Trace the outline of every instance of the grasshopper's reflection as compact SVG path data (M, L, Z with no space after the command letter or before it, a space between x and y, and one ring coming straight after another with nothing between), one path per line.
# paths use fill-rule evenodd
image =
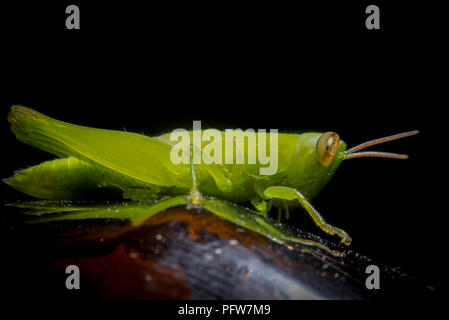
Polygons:
M37 201L9 204L9 205L21 208L27 216L26 223L41 223L55 221L73 220L94 219L114 219L129 220L132 225L138 225L169 208L183 205L188 207L189 199L185 196L178 196L150 203L132 202L124 202L116 204L95 204L67 201ZM244 228L258 233L276 242L291 248L302 249L307 251L314 249L319 248L335 256L340 256L344 254L329 248L321 242L300 238L281 223L259 214L252 210L218 199L211 197L205 197L202 201L201 206L189 210L199 210L203 208L221 218Z

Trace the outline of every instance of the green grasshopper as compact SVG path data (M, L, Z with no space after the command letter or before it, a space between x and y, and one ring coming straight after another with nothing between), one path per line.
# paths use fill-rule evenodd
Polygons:
M260 164L174 164L170 159L170 153L174 143L168 134L152 137L134 133L83 127L55 120L36 111L22 106L13 106L8 116L11 128L18 140L56 155L60 158L16 172L14 176L3 181L17 190L41 199L79 199L90 193L100 189L118 191L123 198L141 201L162 199L170 206L181 203L166 200L184 195L188 205L195 206L210 203L212 197L234 203L250 202L259 214L255 221L278 237L287 237L266 223L264 219L272 207L278 207L278 220L283 208L288 219L290 208L302 206L320 229L329 234L339 236L343 244L350 245L352 239L345 231L327 223L310 202L328 182L343 160L361 157L382 157L406 160L407 155L382 152L359 152L370 146L414 135L419 131L412 131L369 141L347 150L347 146L335 132L291 134L279 133L278 138L278 171L271 175L259 175ZM247 158L249 152L247 147L234 144L235 152L243 152ZM324 246L309 240L294 238L296 242L308 245Z

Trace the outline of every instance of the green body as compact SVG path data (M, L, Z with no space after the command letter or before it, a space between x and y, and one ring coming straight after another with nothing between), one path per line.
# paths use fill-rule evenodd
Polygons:
M192 172L189 165L183 164L174 165L170 160L170 151L173 144L168 134L153 138L142 135L127 132L97 129L78 126L58 121L25 107L13 107L9 117L13 131L19 140L59 156L61 159L45 162L39 165L17 172L13 178L5 179L6 183L23 192L39 198L48 199L79 199L98 189L105 188L123 192L123 197L134 200L143 200L189 193L192 188ZM279 134L278 143L278 170L276 174L267 176L258 175L259 164L199 164L195 165L199 191L203 194L235 202L243 202L259 198L263 200L263 191L269 186L285 186L297 189L308 199L315 197L332 176L343 159L338 157L328 166L323 166L316 153L316 142L322 133L305 133L301 134ZM345 151L346 145L341 142L339 151ZM246 162L248 150L246 143L244 151ZM298 201L290 201L289 206L297 205Z
M56 200L84 199L88 196L104 191L108 194L115 193L126 199L158 201L149 212L153 212L177 204L186 203L188 207L200 205L217 214L278 241L283 240L326 249L323 245L313 241L292 237L270 225L266 217L272 206L279 207L278 219L283 208L289 217L289 207L301 205L310 215L318 227L331 235L336 234L341 238L341 242L349 245L351 240L345 231L327 224L308 201L319 193L330 179L344 158L345 145L335 133L278 134L278 169L273 175L261 175L259 170L262 166L259 162L248 164L249 153L255 151L238 143L245 137L236 136L232 142L234 164L174 164L169 156L175 142L171 142L169 133L155 138L133 133L84 127L70 124L53 119L26 107L13 106L8 117L12 130L20 141L54 154L60 158L16 172L14 176L2 181L25 193L38 198ZM234 203L250 201L256 210L257 217L249 219L246 211L220 201L225 200ZM236 164L237 153L244 156L243 164ZM201 148L207 147L208 142L203 142ZM227 139L222 139L223 145Z
M328 182L344 159L363 157L382 157L406 160L407 155L373 151L356 152L373 145L418 134L417 130L368 141L346 151L346 145L335 132L291 134L278 134L277 143L270 137L265 140L259 135L252 141L262 144L250 149L245 139L255 138L247 136L248 132L238 131L231 138L222 132L215 132L214 141L220 150L224 150L221 161L209 164L175 164L171 159L171 153L176 154L179 141L170 141L171 134L153 137L127 132L89 128L70 124L53 119L26 107L13 106L8 117L12 130L20 141L54 154L60 158L16 172L14 176L2 181L25 193L38 198L56 200L85 199L98 193L115 194L130 200L150 200L145 207L132 207L117 214L108 208L78 208L82 211L60 217L63 219L81 219L95 216L127 218L136 223L171 206L184 204L188 207L201 206L223 218L282 243L292 243L318 247L334 254L338 253L315 241L298 238L272 224L267 215L273 205L278 208L278 221L281 217L281 209L289 218L289 208L301 205L320 229L331 235L338 235L342 243L349 245L352 240L345 231L329 224L325 220L309 202ZM269 150L271 161L272 141L277 149L277 169L272 175L262 175L267 169L264 161L254 157L259 150ZM200 144L192 136L198 136L198 130L183 134L189 142L191 161L198 153ZM257 211L237 207L233 203L251 202ZM212 150L210 140L201 143L201 151ZM56 208L42 208L42 213L60 210ZM232 157L226 158L226 147L232 151ZM186 161L188 151L185 147L182 152ZM234 164L217 164L226 163L225 158ZM50 215L49 220L60 219ZM220 152L213 157L220 158ZM220 136L223 148L220 148Z

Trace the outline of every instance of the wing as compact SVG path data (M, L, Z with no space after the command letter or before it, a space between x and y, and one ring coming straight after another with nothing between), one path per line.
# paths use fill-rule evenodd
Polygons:
M72 156L87 162L115 172L140 182L163 186L174 186L180 178L188 174L189 170L187 165L175 165L170 160L170 154L171 146L157 139L134 133L110 130L98 129L74 125L50 118L32 109L20 106L13 106L8 116L8 121L12 124L11 129L20 141L54 154L60 157L67 157Z

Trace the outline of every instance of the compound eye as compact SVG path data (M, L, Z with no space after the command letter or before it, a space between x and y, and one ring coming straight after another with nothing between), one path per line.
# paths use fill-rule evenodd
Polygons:
M337 153L338 147L339 147L340 139L337 133L333 132L327 132L322 134L320 138L318 139L316 147L318 156L320 160L323 164L327 166L332 162L334 158Z

